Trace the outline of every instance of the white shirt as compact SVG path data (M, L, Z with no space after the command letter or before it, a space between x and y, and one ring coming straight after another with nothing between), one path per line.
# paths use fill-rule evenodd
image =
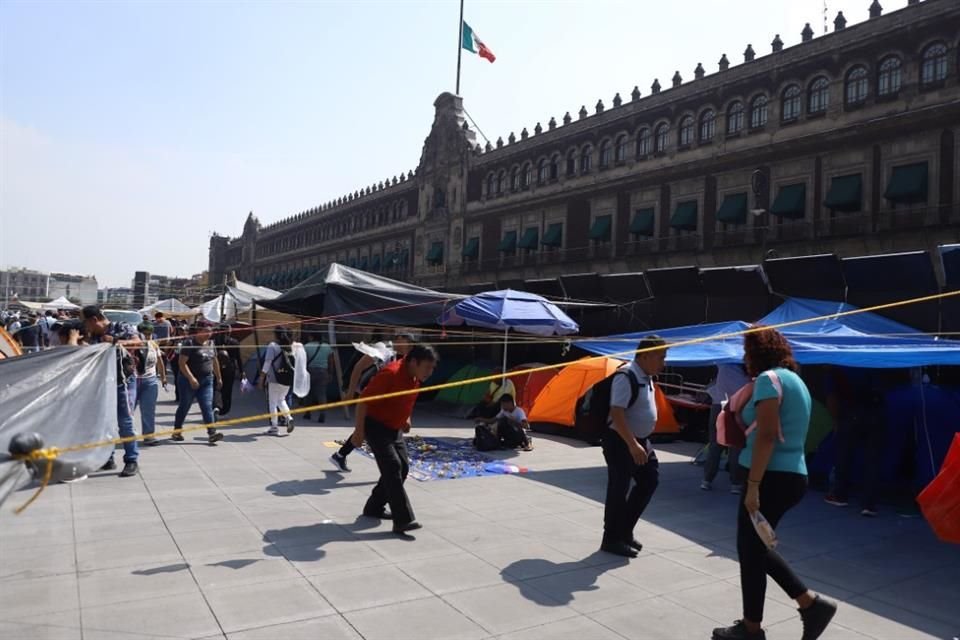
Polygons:
M624 409L627 424L632 434L637 438L642 440L648 438L656 428L657 412L654 388L652 378L645 373L634 359L627 367L622 367L619 371L628 372L625 374L614 374L611 392L611 408L615 407ZM631 382L628 377L631 373L639 383L638 395L633 405L629 406L632 388ZM614 428L611 420L610 428Z
M741 388L750 382L749 378L743 371L741 365L729 364L720 364L718 367L717 377L713 384L708 388L708 392L711 398L713 404L718 405L729 399Z
M516 405L512 411L508 412L502 409L497 415L495 419L505 418L512 422L519 424L521 424L528 419L523 409Z

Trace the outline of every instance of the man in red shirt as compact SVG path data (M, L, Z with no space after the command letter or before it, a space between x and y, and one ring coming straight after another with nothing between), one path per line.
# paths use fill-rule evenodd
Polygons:
M363 510L365 516L384 519L393 519L393 532L402 535L422 527L416 520L403 485L409 470L409 459L403 435L411 429L410 419L418 393L407 393L399 396L364 402L358 406L352 442L359 447L366 440L375 457L381 476ZM438 357L432 346L419 344L412 347L405 357L386 366L369 382L360 397L364 399L417 389L434 371ZM390 505L390 514L385 511L386 503Z

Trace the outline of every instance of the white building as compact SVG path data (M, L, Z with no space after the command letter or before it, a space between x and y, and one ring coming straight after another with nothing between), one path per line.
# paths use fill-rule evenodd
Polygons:
M87 276L75 274L59 273L50 273L47 297L53 298L64 297L76 301L83 305L96 304L98 300L98 284L95 276Z

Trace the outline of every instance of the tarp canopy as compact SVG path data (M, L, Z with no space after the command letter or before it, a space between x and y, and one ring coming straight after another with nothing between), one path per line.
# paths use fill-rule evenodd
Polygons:
M7 454L11 439L21 433L37 433L42 438L44 447L66 448L70 446L98 442L117 436L117 393L115 352L112 345L103 344L89 347L63 347L13 358L0 359L0 504L14 490L26 484L30 477L23 462L11 459ZM113 449L112 444L100 447L64 453L54 461L52 483L79 477L96 470L106 462Z
M138 313L152 315L157 312L162 312L171 315L188 315L192 313L191 308L177 299L165 299L143 308L138 311Z
M242 314L252 310L254 300L260 301L274 299L281 295L278 291L264 287L250 284L237 280L233 286L227 286L227 292L193 309L192 312L202 314L204 318L211 322L221 322L221 313L225 322L233 322Z
M464 296L434 291L334 263L275 299L257 298L257 305L286 313L317 318L331 317L361 323L406 326L432 326L443 312L446 304L459 300Z
M822 364L866 368L902 368L930 365L960 365L960 342L931 338L905 325L869 312L840 317L829 316L857 309L845 303L792 298L759 321L762 325L777 325L815 318L819 320L782 328L792 346L796 360L801 364ZM633 355L622 353L632 349L646 334L655 333L672 342L703 338L704 342L671 348L667 351L667 363L674 366L708 366L721 363L740 363L743 359L742 336L716 339L717 336L747 329L750 325L745 322L714 323L619 335L601 339L575 341L575 345L589 352L629 360Z
M52 301L42 305L43 310L79 310L80 306L70 302L66 297L62 296Z
M471 326L502 331L513 329L521 333L544 336L573 334L579 331L578 325L558 307L541 296L521 291L508 289L481 293L461 300L443 314L438 321L442 325L459 326L465 324Z
M491 382L475 382L473 383L442 389L436 396L437 401L455 405L473 406L481 402L486 394ZM471 364L461 367L447 382L458 382L488 376L492 373L490 369Z

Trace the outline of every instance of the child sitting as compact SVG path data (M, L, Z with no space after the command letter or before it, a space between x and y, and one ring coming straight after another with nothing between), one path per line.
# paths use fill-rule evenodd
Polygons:
M504 394L500 399L500 411L494 417L484 420L477 420L477 424L492 425L502 448L511 448L521 447L525 452L533 449L532 441L526 432L530 428L524 410L517 406L512 395Z

